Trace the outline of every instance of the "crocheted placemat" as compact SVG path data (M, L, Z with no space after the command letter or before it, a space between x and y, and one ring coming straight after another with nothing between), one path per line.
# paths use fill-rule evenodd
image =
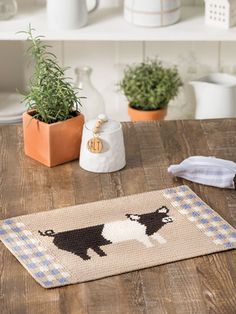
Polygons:
M180 260L235 248L236 236L236 230L222 218L186 186L155 191L120 198L81 205L7 219L0 222L0 238L6 246L28 271L43 287L48 288L86 281Z

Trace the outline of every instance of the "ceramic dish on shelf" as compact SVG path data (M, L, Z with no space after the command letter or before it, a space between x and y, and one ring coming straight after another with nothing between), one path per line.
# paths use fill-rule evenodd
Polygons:
M14 119L17 115L17 117L22 115L22 114L26 109L25 110L25 105L21 103L22 97L22 96L16 93L12 93L5 92L1 93L0 94L0 121L2 117L8 117L12 119Z
M22 117L18 117L17 119L7 120L1 120L0 118L0 125L13 124L18 124L22 123Z
M173 24L179 21L180 17L181 9L181 0L145 0L147 1L141 0L124 0L124 16L125 20L132 24L140 26L149 27L161 27Z
M25 110L25 106L21 102L22 96L16 93L1 92L3 93L0 93L0 124L12 124L21 123L22 121L22 114Z

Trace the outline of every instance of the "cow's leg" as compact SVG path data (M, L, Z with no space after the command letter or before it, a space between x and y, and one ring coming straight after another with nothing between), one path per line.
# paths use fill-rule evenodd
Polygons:
M96 247L91 248L100 256L103 257L103 256L107 256L105 252L98 246Z
M156 240L157 241L161 244L165 244L167 241L158 233L154 233L151 237L151 238Z
M77 251L73 253L77 255L80 257L84 260L90 260L91 258L87 253L87 251Z
M137 239L139 241L147 247L147 248L154 247L153 243L151 242L148 236L144 237Z

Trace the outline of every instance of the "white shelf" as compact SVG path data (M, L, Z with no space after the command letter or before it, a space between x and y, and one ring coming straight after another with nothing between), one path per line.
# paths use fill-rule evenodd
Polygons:
M182 18L179 23L167 27L159 28L148 28L138 27L128 24L123 18L122 9L101 9L94 13L89 18L89 24L85 27L79 30L61 31L49 31L47 28L45 8L35 6L34 8L28 8L9 21L0 21L0 40L25 40L25 35L16 33L21 30L25 30L30 23L37 31L37 33L45 36L45 40L72 41L161 41L236 41L236 27L226 30L209 27L204 24L204 7L184 7L182 10Z

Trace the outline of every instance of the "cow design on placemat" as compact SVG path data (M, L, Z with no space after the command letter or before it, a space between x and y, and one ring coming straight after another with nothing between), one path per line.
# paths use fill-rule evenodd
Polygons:
M84 260L88 260L91 258L87 253L88 249L92 249L100 256L106 256L106 253L100 248L102 246L114 243L118 243L131 240L136 240L145 245L145 247L149 248L154 246L150 239L150 238L155 240L162 244L166 243L166 241L158 232L164 225L174 221L168 214L169 210L166 206L163 206L154 212L143 214L126 214L127 219L112 222L79 229L72 230L56 233L52 230L48 230L44 232L39 231L40 236L45 236L54 237L53 242L59 249L65 250L79 256Z

